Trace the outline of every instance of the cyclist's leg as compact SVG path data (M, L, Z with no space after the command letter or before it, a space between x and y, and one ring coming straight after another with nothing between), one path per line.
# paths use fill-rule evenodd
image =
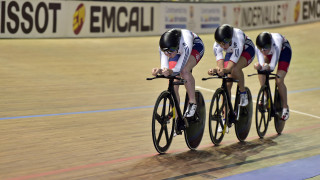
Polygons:
M265 84L266 76L262 74L259 74L258 77L261 87L262 86ZM264 56L264 62L269 64L270 62L270 60L272 56ZM258 71L259 73L259 70Z
M242 69L246 67L247 65L247 61L245 57L241 56L238 61L234 66L231 72L231 74L233 78L238 80L239 81L238 83L240 91L243 92L245 91L245 84L244 75Z
M292 52L291 47L288 41L282 44L283 47L279 58L277 74L281 77L279 78L277 78L276 81L281 99L283 107L283 110L281 119L283 120L287 120L289 117L289 111L287 99L287 89L285 84L284 83L284 79L288 71L292 55Z
M174 88L175 93L179 104L180 104L180 100L179 89L179 85L175 85ZM180 81L178 80L173 80L176 81Z
M175 57L171 58L169 58L169 69L173 69L176 65L178 60L179 60L180 54L177 54ZM179 89L179 85L175 85L174 88L175 93L177 97L178 102L180 103ZM178 81L180 80L173 80L177 82Z
M196 103L195 96L195 81L193 76L191 72L194 66L195 67L197 63L196 58L192 55L190 55L189 59L185 66L180 73L182 77L182 78L186 80L185 87L188 93L189 97L189 103Z
M200 61L204 54L204 45L202 41L199 37L198 37L194 39L193 46L191 53L187 62L185 66L181 71L180 73L183 78L187 81L185 84L185 86L189 96L189 103L196 103L195 94L195 82L194 78L192 74L192 70L197 64Z
M233 84L233 82L227 82L227 86L229 97L231 97L231 91ZM232 75L230 74L229 73L228 77L232 78Z
M285 84L284 83L284 79L288 71L292 55L292 51L289 42L285 42L283 45L283 48L280 54L278 65L277 74L278 76L279 74L280 78L277 78L276 81L281 99L283 107L284 108L288 108L287 97L287 89Z
M281 70L278 69L277 74L281 78L277 78L276 81L279 91L280 97L281 97L281 101L283 106L283 108L288 108L287 99L287 89L285 84L284 83L284 79L287 73L285 71Z
M228 68L233 65L231 63L233 63L233 62L229 60L229 59L231 55L231 53L229 54L227 53L225 57L224 66L224 68ZM227 88L229 97L231 97L231 91L233 83L234 82L227 82ZM230 74L227 75L229 76L227 77L232 78L232 75ZM229 61L230 63L230 65L229 65ZM228 66L228 65L230 66L228 67Z
M234 77L239 80L238 84L239 86L240 92L245 92L245 84L244 75L242 69L246 67L253 61L255 54L255 47L251 39L246 39L245 43L245 47L246 47L241 54L241 55L237 63L233 69L232 73L233 77Z

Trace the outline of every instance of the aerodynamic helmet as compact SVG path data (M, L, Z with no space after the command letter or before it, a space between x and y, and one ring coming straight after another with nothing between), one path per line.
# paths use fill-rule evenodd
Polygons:
M258 49L262 50L260 49L269 49L271 48L272 38L271 34L268 32L263 32L259 34L256 39L256 47L257 45Z
M226 43L224 44L231 42L233 35L233 28L232 26L227 24L224 24L220 26L216 29L215 34L215 38L216 42L220 44L221 43Z
M172 52L178 50L180 42L181 36L181 29L173 29L166 31L161 37L159 43L160 49L165 52L165 51L169 51Z

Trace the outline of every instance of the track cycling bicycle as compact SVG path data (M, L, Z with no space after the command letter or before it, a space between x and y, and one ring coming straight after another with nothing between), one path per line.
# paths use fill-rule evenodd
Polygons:
M275 82L274 100L272 100L272 96L271 91L269 80L272 79L281 78L276 74L274 74L269 71L258 71L258 73L247 75L250 77L255 75L262 74L266 77L264 85L260 88L257 99L256 106L256 111L255 115L256 123L256 127L257 133L260 138L264 137L267 131L270 122L272 117L274 117L274 121L276 132L279 134L281 134L283 130L285 125L285 121L281 120L282 108L282 104L277 84Z
M200 91L196 90L195 93L197 108L194 116L189 118L184 117L181 111L180 105L176 95L174 91L174 85L184 85L185 82L186 81L176 76L170 76L166 77L162 75L158 75L151 78L147 78L147 80L151 80L161 78L165 78L169 80L168 90L163 91L158 97L155 104L153 112L152 123L152 137L154 146L157 151L161 154L165 153L169 149L175 132L181 135L183 130L186 143L190 150L195 150L201 142L203 136L205 125L206 113L205 102L203 96ZM186 111L189 100L187 92L186 94L184 108L184 112ZM173 81L178 80L180 81Z
M201 80L216 79L222 79L222 86L216 90L212 98L209 111L209 130L211 141L216 145L220 144L227 130L227 126L230 128L235 123L235 129L236 135L239 141L242 142L246 139L249 133L251 127L252 117L252 111L253 107L252 102L252 96L249 88L245 87L248 97L248 105L243 107L239 106L240 100L240 92L238 84L237 86L236 95L234 104L234 108L232 105L231 98L227 88L227 82L239 82L231 78L226 74L223 76L219 76L218 74L214 74L213 77L204 78ZM219 126L222 130L222 132L219 132Z

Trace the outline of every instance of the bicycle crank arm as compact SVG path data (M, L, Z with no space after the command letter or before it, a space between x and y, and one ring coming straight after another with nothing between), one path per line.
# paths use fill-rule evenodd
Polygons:
M188 128L189 127L189 123L187 118L185 117L183 117L183 119L185 123L185 127Z

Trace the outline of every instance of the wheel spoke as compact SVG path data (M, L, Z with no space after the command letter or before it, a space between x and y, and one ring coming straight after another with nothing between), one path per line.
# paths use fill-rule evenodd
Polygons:
M258 126L259 131L261 128L262 122L264 117L264 113L263 115L262 113Z
M157 140L157 144L159 144L160 141L163 133L163 126L161 126L161 128L159 132Z
M162 117L165 117L166 107L166 102L167 98L164 98L163 106L162 111Z
M219 123L217 120L215 131L215 133L214 137L216 138L217 136Z
M162 123L162 119L160 115L159 114L155 114L155 118L161 125Z
M167 125L165 125L164 130L166 138L167 143L169 140L169 135L167 127Z

